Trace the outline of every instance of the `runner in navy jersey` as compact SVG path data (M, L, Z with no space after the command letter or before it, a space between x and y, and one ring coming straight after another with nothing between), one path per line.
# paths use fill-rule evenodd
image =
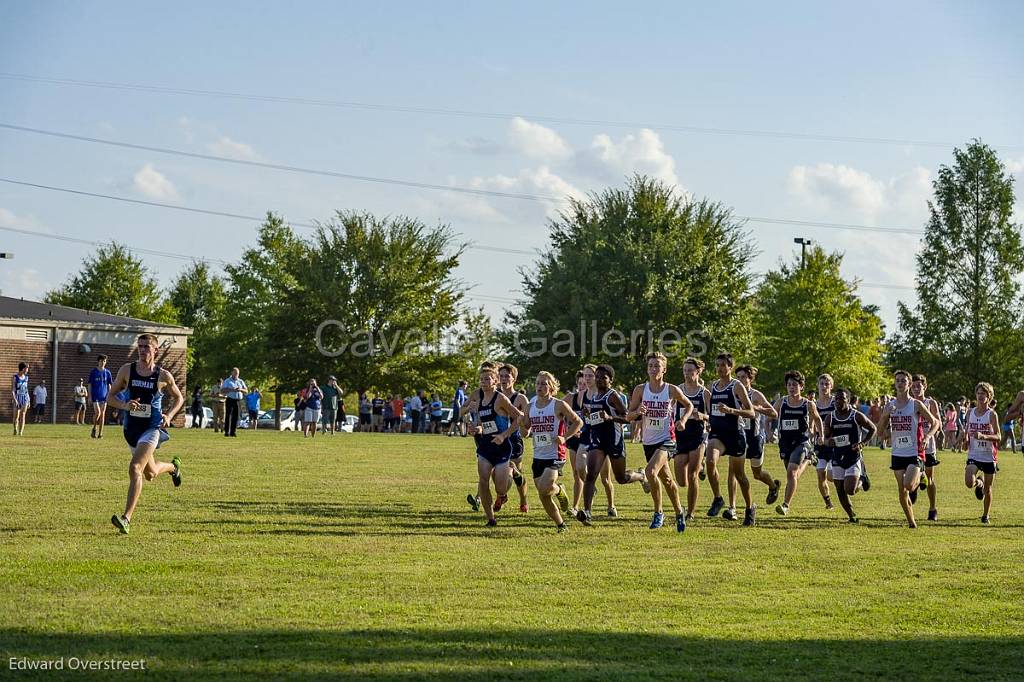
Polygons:
M533 438L533 455L532 472L535 485L545 511L554 522L559 532L563 532L567 527L563 515L569 512L569 501L563 486L558 481L567 456L567 441L575 436L582 426L582 420L567 403L554 397L560 387L552 373L541 371L536 378L536 396L527 404L527 411L519 422L524 436Z
M625 421L626 408L617 392L611 388L615 370L609 365L604 364L597 367L595 375L595 395L587 397L584 403L584 419L589 427L590 441L588 450L587 469L584 490L584 508L577 511L577 519L585 525L592 525L592 505L597 479L608 458L617 481L621 485L640 482L646 492L650 491L644 473L626 469L626 455L621 426Z
M831 499L828 483L832 453L831 447L820 442L823 438L823 433L819 431L811 434L814 444L814 450L817 457L816 472L819 492L825 504L827 510L834 510L834 505ZM834 381L830 374L824 373L817 378L817 394L815 400L815 406L822 422L829 416L834 409L832 393Z
M697 504L699 492L699 475L705 454L710 405L710 392L699 380L704 367L703 360L689 356L683 363L684 382L678 386L692 405L692 411L682 430L677 427L682 415L677 405L676 453L674 460L676 479L679 485L687 488L687 506L685 522L691 521ZM713 471L712 486L717 498L717 469L713 467L708 470Z
M826 444L832 448L831 473L841 505L847 514L851 523L857 523L858 519L853 510L850 498L861 489L863 478L863 465L862 451L865 444L871 441L876 431L875 425L863 414L851 406L849 390L839 388L834 391L835 409L823 422Z
M512 482L510 464L513 449L507 439L517 428L522 414L497 388L498 372L494 363L486 362L481 365L479 376L479 389L472 392L470 397L460 410L459 419L470 413L477 414L473 430L477 457L478 489L477 494L487 519L486 526L496 526L495 507L499 509L507 500L507 492ZM493 477L495 497L491 494L491 481Z
M779 427L779 448L780 456L787 468L787 482L783 502L776 507L776 512L783 516L788 515L798 484L799 478L814 457L810 442L811 433L822 433L821 419L813 401L802 396L805 383L803 374L795 369L785 373L787 395L779 399L775 406L778 415Z
M129 534L131 520L140 496L143 480L151 481L164 472L170 474L175 487L182 483L180 459L176 457L169 463L156 461L154 454L159 445L168 439L166 428L184 404L184 398L171 373L154 362L159 339L155 335L146 333L137 337L138 361L123 365L118 372L110 391L108 401L113 407L126 412L123 424L124 436L132 455L129 467L129 482L128 495L124 513L120 516L114 515L111 519L112 524L124 534ZM167 413L162 413L162 397L165 390L170 393L174 401ZM125 400L119 394L123 391L128 392Z
M689 400L677 386L665 382L664 378L667 367L667 357L658 351L647 355L647 373L650 380L633 388L626 420L643 422L643 445L647 462L645 473L654 505L654 513L650 528L655 530L663 525L662 485L667 493L675 511L677 532L685 531L686 523L679 497L678 487L671 474L668 460L676 454L675 432L685 430L685 424L692 411L692 405ZM676 419L675 404L680 406L682 414Z
M512 449L512 457L510 461L513 481L517 489L520 500L519 509L521 513L528 513L527 490L527 480L523 473L522 460L525 449L523 437L518 428L509 439ZM521 413L525 413L529 406L529 401L525 393L520 392L515 389L515 385L518 375L518 370L513 364L503 364L499 370L499 387L501 391Z
M577 472L585 484L587 472L587 465L591 434L591 428L585 419L579 438L579 445L576 456ZM584 383L583 389L578 392L578 404L580 408L579 415L583 418L583 408L588 397L593 397L597 394L596 381L596 365L588 363L582 368ZM601 481L605 491L607 500L607 515L612 518L617 517L617 510L615 506L615 489L612 481L611 462L607 457L600 473ZM582 497L583 485L581 485L581 495L579 499L574 499L572 511L574 516L578 515L578 511L582 508Z
M752 500L749 483L745 469L746 443L744 430L740 428L740 418L752 419L756 417L745 388L732 377L734 362L732 354L722 353L716 357L717 380L710 385L711 416L708 449L712 454L712 459L725 454L729 457L729 472L738 484L743 496L746 507L743 525L752 527L756 522L756 506ZM734 500L730 500L730 505L723 513L723 519L732 520L736 518ZM713 504L708 513L711 517L718 513Z
M891 468L898 486L899 501L910 528L917 528L913 506L916 500L925 460L925 441L934 435L941 426L941 422L933 420L924 404L910 395L911 375L904 370L897 370L894 374L896 397L886 405L877 424L880 438L884 440L891 436ZM930 424L926 433L924 428L926 422Z
M736 376L747 390L753 409L758 416L751 420L745 420L746 444L746 458L750 464L753 478L765 484L769 488L765 504L770 505L777 501L782 483L764 471L764 447L766 439L766 432L761 422L761 416L771 419L777 419L778 415L774 407L767 400L761 391L754 389L752 385L758 375L758 369L750 365L744 365L737 368ZM736 486L734 478L730 475L729 482L730 507L734 503Z

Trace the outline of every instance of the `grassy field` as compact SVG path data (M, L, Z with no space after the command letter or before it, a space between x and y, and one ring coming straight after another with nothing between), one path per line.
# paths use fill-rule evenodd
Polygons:
M650 500L636 484L617 490L619 517L557 535L531 489L531 513L522 516L513 505L501 512L501 526L488 530L463 500L476 483L471 441L433 436L344 435L308 441L293 433L247 433L229 440L208 432L176 430L160 457L182 456L185 485L175 490L167 476L146 487L129 536L118 535L108 518L123 508L128 457L118 431L97 442L83 428L29 426L25 438L0 437L0 678L10 677L9 658L145 659L149 678L276 679L294 677L373 679L437 676L448 678L659 679L1020 679L1024 662L1024 460L1004 454L990 528L979 525L980 504L962 484L962 456L944 452L938 479L940 522L906 529L884 451L869 452L874 488L854 499L862 524L846 525L842 511L826 513L809 473L787 519L764 507L756 529L702 516L681 536L671 528L649 531ZM778 477L782 466L771 447L768 468ZM629 446L633 466L644 460L638 446ZM756 498L763 503L765 487L756 483ZM704 488L700 503L705 510L711 494Z

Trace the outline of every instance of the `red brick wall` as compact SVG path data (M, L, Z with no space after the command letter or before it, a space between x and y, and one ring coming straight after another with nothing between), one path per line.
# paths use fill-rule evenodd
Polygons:
M89 372L96 364L96 358L100 353L108 356L107 366L115 376L120 366L135 359L134 348L126 346L89 343L92 349L90 353L82 354L78 351L79 343L63 342L58 344L58 383L56 392L52 384L52 348L51 343L4 340L0 344L0 365L6 378L2 376L6 399L0 402L0 421L10 424L13 418L13 406L10 397L10 376L16 372L18 362L23 361L29 363L30 381L30 393L40 379L45 379L48 391L46 422L51 422L51 411L56 403L57 423L69 423L74 410L74 389L80 378L88 382ZM184 394L186 375L185 350L180 348L158 351L157 362L173 374ZM180 428L184 423L184 407L173 423Z

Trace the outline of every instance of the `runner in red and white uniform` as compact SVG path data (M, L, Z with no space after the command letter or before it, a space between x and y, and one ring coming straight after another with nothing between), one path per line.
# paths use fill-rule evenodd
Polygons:
M683 430L693 408L689 400L677 386L664 381L667 365L667 357L658 351L647 355L647 369L649 380L633 388L626 420L643 420L642 440L647 464L645 473L654 505L654 512L650 529L660 528L664 521L662 490L663 485L675 510L677 532L685 531L685 518L680 501L678 487L672 476L667 460L676 454L676 430ZM682 416L677 421L675 407L678 403L682 409Z
M934 467L941 463L937 458L937 450L936 437L926 440L925 447L925 474L920 485L927 490L929 501L928 521L937 521L936 492L936 485L934 473ZM926 396L927 386L927 378L922 374L914 374L912 377L911 394L914 398L921 401L932 416L935 421L941 422L940 406L936 400Z
M977 407L971 409L967 418L968 456L965 471L965 485L969 488L973 488L978 499L983 501L983 514L980 521L984 524L988 524L992 500L992 489L995 475L998 470L996 447L1000 440L999 420L995 410L990 407L994 400L994 389L988 382L981 382L976 387L976 395Z
M897 482L900 502L910 528L917 528L913 507L924 468L926 440L934 435L941 425L940 421L934 421L924 404L910 396L911 375L903 370L897 370L894 374L896 398L887 404L877 424L880 438L885 439L891 435L891 469Z
M567 403L554 397L560 385L550 372L541 371L536 378L536 396L529 401L526 413L520 420L523 435L533 437L533 452L532 475L543 506L550 518L554 521L559 532L566 530L566 524L562 514L569 512L569 501L563 486L557 482L567 457L566 442L580 431L583 421Z

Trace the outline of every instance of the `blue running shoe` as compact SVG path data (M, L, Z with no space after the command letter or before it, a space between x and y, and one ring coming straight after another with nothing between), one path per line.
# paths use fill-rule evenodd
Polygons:
M677 532L681 533L685 532L686 528L686 522L684 514L676 514L676 528Z
M650 525L650 529L657 529L662 527L664 522L664 514L661 512L655 512L653 516L652 521Z

